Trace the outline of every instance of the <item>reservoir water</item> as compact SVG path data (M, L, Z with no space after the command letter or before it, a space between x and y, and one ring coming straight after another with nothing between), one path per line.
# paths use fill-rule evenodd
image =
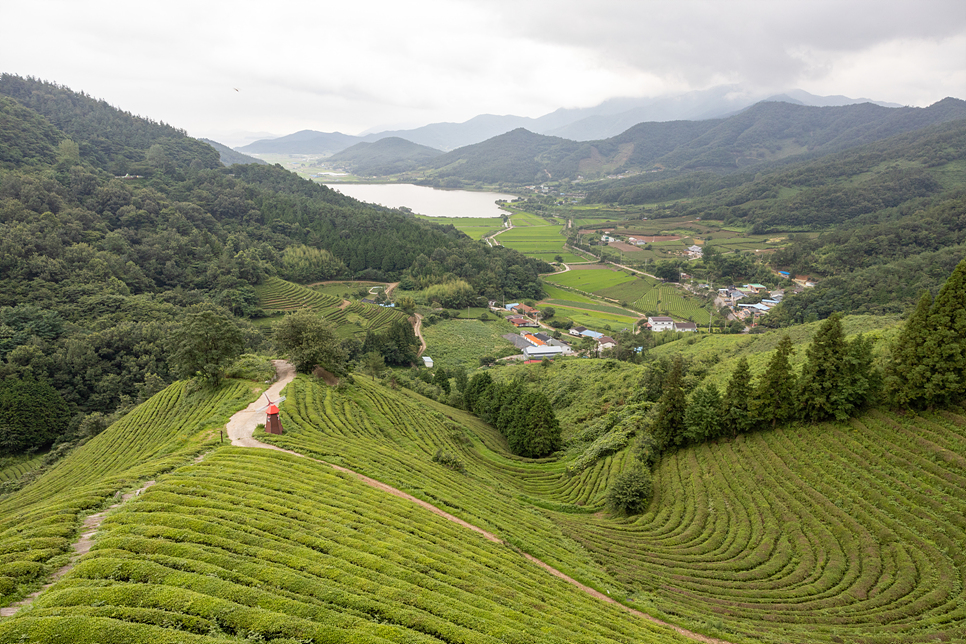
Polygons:
M499 217L507 213L496 205L495 201L499 199L510 201L516 196L490 192L476 192L460 190L442 190L410 184L357 184L329 183L325 185L346 195L365 202L374 203L392 208L408 207L415 213L435 217L471 217L476 218Z

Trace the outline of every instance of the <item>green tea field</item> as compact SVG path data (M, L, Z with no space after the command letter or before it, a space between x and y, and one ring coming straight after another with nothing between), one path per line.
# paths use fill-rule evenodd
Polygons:
M354 302L346 305L341 297L325 292L308 288L273 276L257 286L256 290L262 309L267 313L275 316L305 308L313 310L334 326L338 335L344 337L365 333L368 329L379 329L388 327L395 319L406 316L403 312L392 308ZM256 322L271 324L274 318L268 317Z
M232 381L216 391L190 393L183 382L157 395L32 484L0 502L3 603L22 597L64 562L81 516L107 504L117 490L130 489L150 476L158 483L108 515L89 553L32 604L0 622L0 642L41 641L210 642L248 641L296 642L685 642L687 637L594 598L520 555L530 554L581 583L646 614L734 644L757 642L901 644L966 641L963 583L966 567L966 415L960 407L912 416L873 411L850 422L795 426L756 432L667 454L655 470L655 494L644 514L626 519L602 512L605 493L615 476L635 463L630 443L602 451L594 445L537 462L510 455L498 431L460 410L362 378L338 389L301 375L287 389L281 413L286 434L256 438L370 476L499 537L500 545L403 499L296 455L219 445L215 428L257 394L250 384ZM545 382L576 383L601 404L611 399L609 371L627 381L638 367L577 360L541 367L512 367ZM461 461L465 474L432 462L440 450Z

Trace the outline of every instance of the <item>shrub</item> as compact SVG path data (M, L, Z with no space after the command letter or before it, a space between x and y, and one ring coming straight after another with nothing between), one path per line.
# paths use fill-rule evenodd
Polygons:
M644 468L636 468L621 474L609 488L607 494L607 505L615 512L626 515L640 514L645 510L650 499L652 491L652 477L650 471Z
M467 472L464 464L459 458L441 450L438 450L432 459L432 461L454 471L464 474Z

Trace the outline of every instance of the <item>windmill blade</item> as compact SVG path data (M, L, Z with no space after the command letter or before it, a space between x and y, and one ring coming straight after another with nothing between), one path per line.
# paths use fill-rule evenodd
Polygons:
M267 410L270 405L266 405L262 407L255 410L255 412L261 412Z
M286 396L282 396L276 400L275 403L276 405L286 400Z

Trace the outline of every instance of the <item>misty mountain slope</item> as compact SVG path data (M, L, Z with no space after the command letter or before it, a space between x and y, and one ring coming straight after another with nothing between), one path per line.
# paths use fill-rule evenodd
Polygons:
M222 164L226 166L230 166L236 164L267 164L267 162L244 154L236 151L222 144L212 140L202 138L198 140L203 141L215 149L219 153Z
M442 180L450 178L468 182L522 184L555 179L595 178L612 173L657 170L680 172L703 170L728 173L746 167L800 156L813 157L844 150L933 125L966 117L966 102L956 99L946 99L928 108L887 108L870 104L860 104L838 107L812 107L782 103L761 103L727 119L639 124L618 136L598 141L578 142L536 134L522 129L442 155L423 167L427 175Z
M342 150L358 142L361 138L336 132L332 133L318 132L310 130L303 130L292 134L274 139L262 140L237 148L238 151L248 154L256 153L269 154L317 154L328 155Z
M421 145L396 137L389 137L371 143L361 142L333 155L329 158L330 162L355 174L364 175L385 175L399 173L414 169L443 154L440 150Z

